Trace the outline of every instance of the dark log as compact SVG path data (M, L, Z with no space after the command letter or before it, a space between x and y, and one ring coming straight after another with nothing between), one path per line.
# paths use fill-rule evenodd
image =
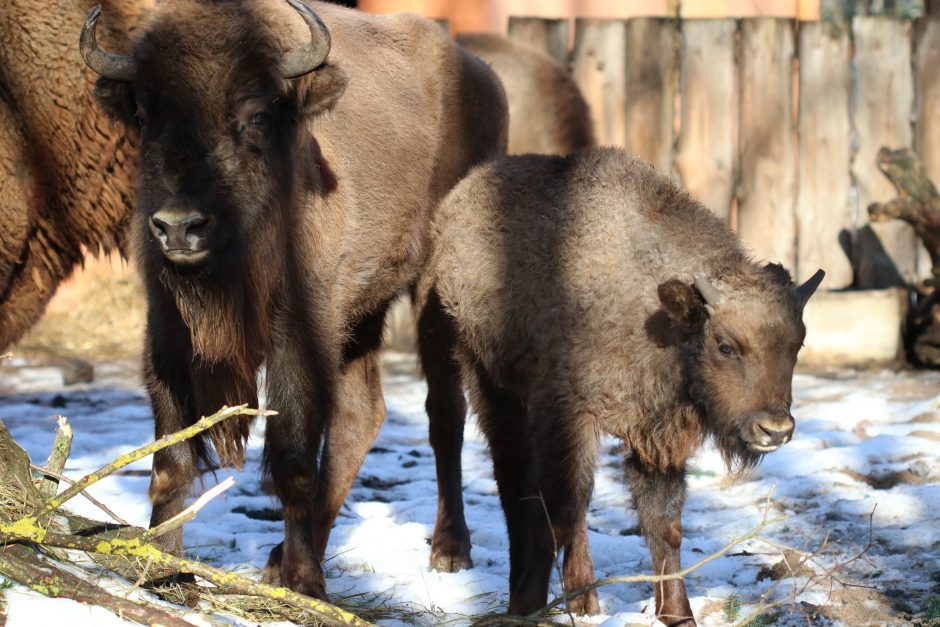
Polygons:
M898 198L882 203L872 203L868 208L869 217L874 222L883 222L895 219L904 221L912 225L917 235L923 242L930 256L935 278L940 268L940 197L935 186L929 179L923 166L915 154L908 148L892 150L882 146L877 155L877 166L895 187Z
M192 624L165 611L128 600L111 594L104 589L59 568L53 563L40 559L39 554L24 545L6 545L0 551L0 571L3 575L44 595L55 598L68 598L83 603L102 607L121 616L145 625L159 625L169 627L192 627Z

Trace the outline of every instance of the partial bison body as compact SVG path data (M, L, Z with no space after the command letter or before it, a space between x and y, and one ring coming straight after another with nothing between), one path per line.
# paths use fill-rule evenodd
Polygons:
M429 223L438 201L472 166L506 150L506 104L499 81L481 61L459 50L434 23L412 16L375 17L320 2L166 0L142 25L129 58L106 53L94 40L99 12L91 12L82 33L82 53L87 63L101 75L95 90L101 105L141 139L139 190L131 231L133 248L149 297L144 369L159 437L227 404L257 401L255 372L265 362L268 405L280 414L267 422L264 461L285 511L285 541L271 553L267 575L300 592L325 597L322 561L332 523L385 415L379 375L378 352L386 307L399 292L413 285L426 260ZM434 563L457 566L469 562L469 540L460 500L460 432L449 427L465 408L454 366L433 344L421 345L430 388L428 401L432 438L438 456L442 498L432 547ZM208 457L207 442L197 441L169 448L155 456L150 489L153 526L178 513L200 460ZM221 462L240 464L249 424L229 421L210 435ZM442 313L429 307L420 314L423 326L434 328Z
M533 153L565 155L594 145L593 128L588 105L575 82L566 70L551 57L541 51L512 41L500 35L481 33L458 34L456 38L459 45L490 64L502 82L507 94L510 121L508 151L513 154Z
M130 138L95 105L91 96L93 82L74 46L74 38L92 1L56 0L38 5L31 0L3 0L0 4L0 352L19 339L40 317L61 282L68 278L87 252L98 253L122 249L134 195L133 182L137 150L135 138ZM139 21L140 2L103 0L117 35L107 34L112 47L125 40L127 30Z
M476 169L447 196L435 217L435 247L421 291L441 301L453 324L460 360L491 451L510 536L510 612L526 614L545 604L552 560L553 539L567 545L580 528L592 490L598 435L602 430L622 438L627 448L626 469L640 523L656 572L678 572L686 462L706 438L713 438L730 466L747 466L791 439L794 423L790 413L792 372L804 337L803 307L822 279L822 270L803 286L795 286L783 266L754 264L728 226L647 164L611 148L586 150L569 158L538 156L506 157ZM682 580L656 585L657 614L666 624L694 624ZM584 560L574 552L565 559Z

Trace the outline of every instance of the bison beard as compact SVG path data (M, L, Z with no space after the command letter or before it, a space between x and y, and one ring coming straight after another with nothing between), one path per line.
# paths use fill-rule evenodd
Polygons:
M132 243L148 293L148 322L144 366L158 437L184 427L222 405L256 401L255 371L265 363L268 406L280 414L267 421L263 462L284 509L285 541L272 550L265 576L305 594L326 597L322 561L333 523L385 415L379 375L379 348L387 303L414 284L425 262L428 223L440 199L472 166L506 151L506 103L497 79L483 63L458 49L434 23L411 16L375 17L313 1L316 13L297 0L235 0L207 3L196 0L166 0L140 28L131 57L118 57L97 48L94 31L100 12L90 13L80 43L85 62L101 75L95 92L100 104L140 137L140 181ZM453 569L469 564L469 540L460 497L460 450L464 411L458 374L450 363L449 343L433 340L434 333L420 333L422 362L429 375L428 409L440 480L439 514L432 543L432 563ZM211 457L205 441L196 439L164 450L155 455L150 489L153 526L178 513L199 467ZM241 463L249 423L230 421L210 435L221 463ZM437 302L421 301L421 328L431 331L442 315ZM179 549L180 532L167 540Z

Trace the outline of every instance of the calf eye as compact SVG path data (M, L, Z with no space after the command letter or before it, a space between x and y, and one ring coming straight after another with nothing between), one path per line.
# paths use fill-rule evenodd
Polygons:
M731 345L724 341L720 338L715 338L718 344L718 348L721 353L726 356L731 356L735 355L735 350Z

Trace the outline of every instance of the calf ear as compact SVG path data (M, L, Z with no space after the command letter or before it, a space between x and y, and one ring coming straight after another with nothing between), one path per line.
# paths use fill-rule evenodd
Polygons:
M136 117L136 104L133 92L132 82L120 81L102 77L97 79L93 92L95 99L109 117L136 128L138 124Z
M660 284L657 288L657 293L660 301L668 315L676 322L689 326L697 326L706 316L706 310L705 305L691 286L677 279L670 279Z
M316 70L295 79L295 86L298 108L302 116L307 117L316 115L333 107L346 90L348 79L345 73L339 68L327 63Z

